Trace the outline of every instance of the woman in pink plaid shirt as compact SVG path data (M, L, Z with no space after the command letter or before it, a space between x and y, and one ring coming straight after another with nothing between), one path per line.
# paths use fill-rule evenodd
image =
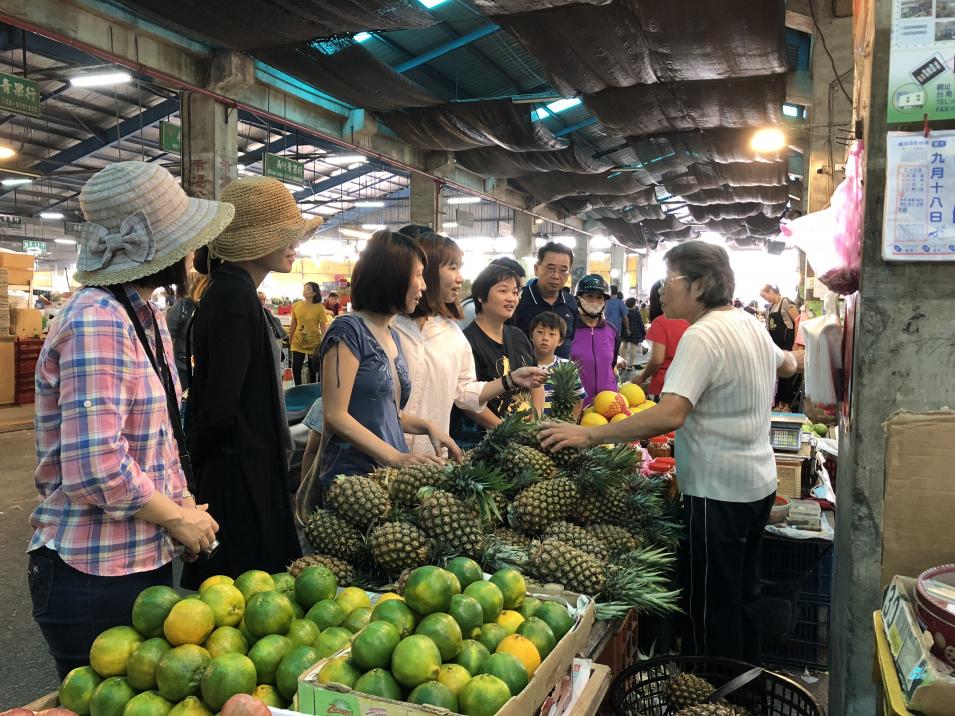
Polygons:
M75 280L83 285L52 324L36 367L36 443L38 466L34 477L41 501L29 519L35 531L29 546L28 578L35 618L49 646L61 679L73 668L88 663L89 648L97 634L110 627L129 623L132 604L141 589L155 585L173 585L172 561L179 553L188 561L213 544L218 525L192 497L187 484L188 457L179 445L178 405L180 391L170 336L159 308L148 300L158 286L185 286L185 256L212 240L229 224L235 211L230 204L187 197L168 171L153 163L122 162L105 167L87 182L79 197L85 219Z

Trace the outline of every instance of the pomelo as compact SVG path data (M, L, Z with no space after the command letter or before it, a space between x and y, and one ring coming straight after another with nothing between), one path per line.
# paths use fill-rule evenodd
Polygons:
M275 591L279 592L294 600L294 592L295 578L291 576L288 572L281 572L270 575L272 578L275 585Z
M627 401L629 407L635 407L646 401L646 395L641 387L631 382L627 382L620 386L618 390L619 394L623 396Z
M350 612L346 617L345 621L342 623L342 627L348 629L351 633L356 633L370 622L371 607L358 607Z
M493 623L487 623L482 626L481 631L477 638L478 641L487 648L489 652L493 653L501 641L508 636L506 629L500 625L492 622Z
M143 639L139 633L131 627L123 626L118 626L106 630L97 636L91 647L89 657L92 668L102 677L120 676L126 673L128 660L139 646Z
M168 712L167 716L212 716L212 712L208 708L197 696L188 696L177 704Z
M258 700L268 706L275 708L286 708L288 703L281 695L275 686L267 684L258 684L252 693L252 697Z
M524 622L524 618L519 612L505 609L501 611L496 621L500 626L504 627L508 635L516 633L520 625Z
M525 619L535 616L537 610L541 603L541 601L534 597L526 596L523 602L518 610Z
M284 634L288 631L295 617L291 602L288 597L278 592L270 591L255 594L246 604L244 621L248 630L257 637L263 637L267 635Z
M209 587L218 584L224 584L233 585L234 581L232 578L225 575L215 575L207 578L199 585L198 591L200 595Z
M580 425L586 427L590 427L604 425L608 424L609 420L598 413L594 412L583 414L580 421Z
M363 607L371 608L371 602L366 592L360 588L356 587L348 587L341 590L334 599L341 607L346 616L350 615L355 609Z

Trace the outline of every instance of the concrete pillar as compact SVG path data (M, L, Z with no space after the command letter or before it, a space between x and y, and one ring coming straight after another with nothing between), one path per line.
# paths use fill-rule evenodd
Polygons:
M611 248L610 255L610 266L611 270L610 279L610 283L618 285L619 291L623 293L625 297L628 295L629 283L629 278L627 274L626 267L627 257L625 248L619 245L615 245Z
M516 241L516 245L514 253L515 258L520 261L528 257L536 257L536 249L533 237L533 231L534 221L531 215L523 211L515 210L514 214L513 235Z
M588 271L589 237L583 236L577 236L576 245L574 249L574 259L571 270L571 282L570 287L572 292L580 280Z
M857 4L862 16L857 18L857 75L863 83L856 94L859 117L864 123L866 154L864 236L862 251L860 292L848 301L851 308L846 328L853 332L854 348L851 365L850 415L841 423L837 496L835 593L832 604L830 690L829 713L845 716L869 716L876 712L875 688L872 683L873 643L871 613L880 606L885 467L885 420L896 410L927 411L955 404L955 383L951 375L952 306L955 301L955 263L899 263L882 261L881 247L886 166L886 117L892 0L875 0Z
M410 223L433 228L440 228L441 223L438 211L438 203L439 195L437 182L432 178L413 170L410 174Z
M237 129L237 110L223 105L204 95L191 92L181 92L182 141L182 185L187 194L198 198L217 199L225 186L237 177L238 138Z

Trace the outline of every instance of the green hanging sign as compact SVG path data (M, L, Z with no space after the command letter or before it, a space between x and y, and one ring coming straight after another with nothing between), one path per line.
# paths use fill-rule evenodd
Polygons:
M21 77L0 72L0 109L20 114L24 114L36 117L41 116L39 83Z
M160 146L163 151L172 152L181 154L182 142L182 130L181 125L166 121L160 121Z
M304 186L305 182L304 175L304 163L293 160L283 156L267 153L263 154L263 175L276 178L281 181L300 186Z

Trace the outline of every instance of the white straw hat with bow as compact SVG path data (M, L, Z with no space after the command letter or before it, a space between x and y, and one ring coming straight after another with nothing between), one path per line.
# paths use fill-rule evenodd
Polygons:
M80 194L79 201L86 222L79 233L81 246L75 280L83 285L102 286L134 282L171 266L191 252L209 243L232 221L236 209L229 203L188 197L172 175L158 164L135 161L126 161L108 165L88 180Z

